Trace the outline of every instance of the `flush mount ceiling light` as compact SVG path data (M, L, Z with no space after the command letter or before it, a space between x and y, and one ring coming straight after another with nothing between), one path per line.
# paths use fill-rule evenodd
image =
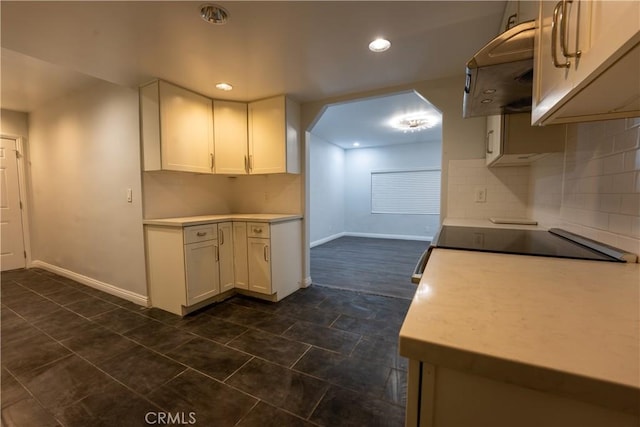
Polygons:
M378 38L374 40L369 44L369 49L373 52L383 52L389 49L391 45L390 41L387 40L382 38Z
M439 121L437 117L425 114L414 114L412 115L407 115L394 117L390 122L390 125L396 129L401 130L404 132L414 132L434 127Z
M359 142L355 142L351 145L354 147L359 147L360 145L360 143Z
M215 87L220 90L226 91L230 91L233 89L232 85L222 82L217 84L216 85Z
M205 4L200 7L200 15L203 20L212 24L221 25L226 24L228 20L229 14L226 9L214 4Z

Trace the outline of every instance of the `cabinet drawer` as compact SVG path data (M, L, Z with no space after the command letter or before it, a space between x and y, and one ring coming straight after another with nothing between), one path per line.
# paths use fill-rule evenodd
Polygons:
M247 237L270 238L270 228L268 223L248 223L247 226L248 230L247 231Z
M206 225L192 226L184 228L184 243L187 244L211 240L217 240L217 224L208 224Z

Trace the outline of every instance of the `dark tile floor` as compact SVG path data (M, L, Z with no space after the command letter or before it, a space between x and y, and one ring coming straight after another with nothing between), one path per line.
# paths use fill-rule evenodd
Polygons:
M410 301L315 286L301 290L277 304L236 296L183 318L152 308L144 308L42 270L33 269L1 273L2 388L2 426L142 426L172 420L173 424L194 422L203 426L403 426L407 362L397 354L397 335Z

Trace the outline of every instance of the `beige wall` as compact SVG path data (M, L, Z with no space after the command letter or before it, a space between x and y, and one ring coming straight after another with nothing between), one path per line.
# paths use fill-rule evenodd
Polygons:
M635 253L640 255L640 118L576 124L569 126L565 153L549 156L533 164L531 168L530 187L530 214L543 225L561 227L585 236Z
M147 296L144 256L141 196L137 91L103 82L55 101L34 111L29 116L30 188L31 228L33 260L40 261L141 296ZM127 188L133 190L133 203L126 203Z
M0 112L0 135L4 136L19 137L28 137L28 117L27 113L3 109Z
M232 213L293 213L298 214L302 212L301 187L302 177L298 175L286 174L242 176L234 177L219 175L194 174L179 172L160 171L143 173L144 203L144 218L159 218Z

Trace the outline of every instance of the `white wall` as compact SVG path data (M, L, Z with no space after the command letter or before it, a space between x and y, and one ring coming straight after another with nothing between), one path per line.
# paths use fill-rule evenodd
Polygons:
M310 209L309 216L311 245L333 236L345 232L345 150L324 140L316 135L310 135L310 170L308 171L310 183Z
M371 171L418 169L423 168L440 168L441 155L441 142L425 142L413 144L346 150L345 171L345 230L350 233L379 234L428 238L432 237L439 227L440 221L440 214L428 215L371 214Z
M553 155L533 164L531 168L530 189L530 211L532 216L546 227L557 226L640 255L640 118L585 123L570 125L564 154Z
M87 89L70 94L34 111L29 115L30 193L32 251L34 259L142 297L147 296L143 240L137 91L103 82ZM126 203L127 188L133 189L133 203Z

